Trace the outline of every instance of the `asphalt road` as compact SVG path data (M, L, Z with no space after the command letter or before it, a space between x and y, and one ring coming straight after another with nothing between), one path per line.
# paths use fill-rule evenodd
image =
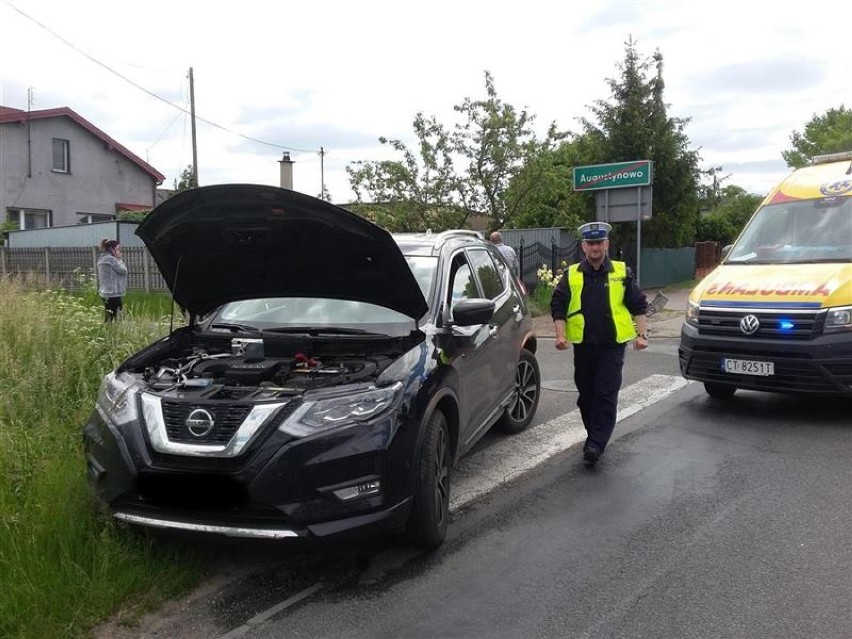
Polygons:
M318 548L262 545L223 547L219 579L130 628L103 628L100 636L123 637L593 637L839 637L852 635L852 504L848 497L852 435L848 402L817 401L741 392L729 404L709 400L700 385L681 383L665 397L622 419L602 462L592 471L581 465L578 444L550 454L529 469L455 510L447 542L438 551L426 554L388 539ZM533 433L564 422L570 430L575 393L570 390L570 357L543 344L540 358L544 381L566 388L545 391ZM631 402L643 394L651 377L676 380L676 340L660 339L646 353L628 353L623 398ZM500 451L511 439L490 435L460 468L459 479L491 451Z

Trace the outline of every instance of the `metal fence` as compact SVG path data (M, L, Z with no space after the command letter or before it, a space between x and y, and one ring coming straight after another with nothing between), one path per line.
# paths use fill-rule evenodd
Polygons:
M54 288L79 289L96 276L99 253L97 248L83 247L0 248L0 277L32 276ZM643 249L642 254L642 288L658 287L692 278L695 272L695 247L676 249ZM565 246L559 246L555 240L548 246L539 242L524 244L523 239L517 249L521 279L530 292L539 284L537 272L542 265L547 265L554 272L582 259L581 243L576 240ZM152 257L144 247L122 246L122 256L128 268L128 290L167 291L167 287ZM610 247L610 255L615 259L622 259L635 270L635 249Z
M0 277L31 277L44 282L50 287L74 290L84 287L93 278L97 277L97 260L99 256L99 250L93 247L54 247L32 248L10 248L0 247ZM128 289L150 291L167 291L168 289L152 257L144 247L122 246L122 257L128 268Z
M582 253L579 241L574 240L566 246L559 246L555 240L551 241L550 245L534 242L527 245L522 239L518 247L519 269L522 281L529 291L533 291L539 282L537 272L544 264L554 272L563 268L563 264L570 265L582 259Z

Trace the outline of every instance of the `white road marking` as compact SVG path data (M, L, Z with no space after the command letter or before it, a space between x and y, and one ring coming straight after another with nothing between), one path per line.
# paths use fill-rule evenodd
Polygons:
M512 480L580 441L584 441L586 436L579 410L575 409L544 424L506 439L482 451L468 456L455 470L451 491L450 510L455 510L499 486ZM665 375L652 375L621 390L619 396L619 409L616 421L622 421L692 382L680 377Z
M253 630L255 626L261 624L276 614L312 595L323 587L323 583L317 583L307 588L293 596L259 613L240 626L219 637L219 639L237 639L244 636L249 632Z

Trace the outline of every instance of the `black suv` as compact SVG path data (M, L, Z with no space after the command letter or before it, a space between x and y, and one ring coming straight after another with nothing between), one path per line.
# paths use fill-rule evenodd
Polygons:
M347 532L387 530L408 533L416 543L439 545L446 533L453 464L494 425L507 432L521 431L532 421L539 401L540 379L532 321L523 293L496 248L472 231L393 235L347 210L292 191L261 185L219 185L184 191L153 210L137 230L159 267L176 301L189 315L189 323L129 358L104 379L96 407L83 431L89 478L116 518L135 524L175 530L254 538L325 537Z

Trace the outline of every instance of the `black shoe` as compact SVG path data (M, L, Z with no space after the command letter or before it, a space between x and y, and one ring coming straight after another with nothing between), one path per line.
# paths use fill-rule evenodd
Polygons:
M583 452L583 457L585 461L587 466L594 466L599 460L601 455L601 451L595 444L589 444L584 447Z

